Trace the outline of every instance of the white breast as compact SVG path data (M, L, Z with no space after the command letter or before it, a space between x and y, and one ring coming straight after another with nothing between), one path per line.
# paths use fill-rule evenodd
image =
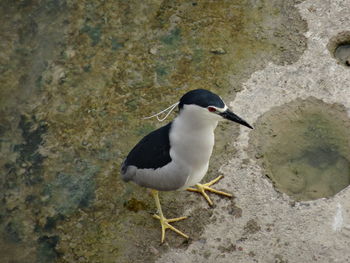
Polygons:
M206 113L207 110L193 105L186 105L179 115L173 122L170 134L170 141L171 145L170 156L175 163L183 168L182 170L188 172L188 178L185 184L182 188L186 188L194 185L200 182L205 175L208 169L210 156L211 156L215 138L214 137L214 131L218 122L217 118L211 116Z

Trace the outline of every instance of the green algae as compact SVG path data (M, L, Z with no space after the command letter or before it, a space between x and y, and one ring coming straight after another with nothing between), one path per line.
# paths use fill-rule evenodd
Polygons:
M170 47L174 48L178 47L176 46L181 43L181 32L180 28L176 28L174 29L169 32L170 33L165 35L160 38L161 42L162 42L166 45L170 46Z
M116 51L124 47L124 43L119 40L118 39L118 38L113 37L111 38L111 42L112 50L115 51Z
M24 1L13 4L10 0L0 3L2 20L0 33L5 52L0 63L0 81L5 84L0 88L0 102L1 150L8 158L0 161L5 175L0 193L4 201L0 209L4 226L11 225L10 230L21 238L21 242L12 245L0 240L2 258L24 262L22 255L27 255L28 261L87 262L107 262L154 261L157 255L152 253L151 246L156 247L161 254L168 250L166 246L159 247L160 230L158 222L150 217L149 213L155 212L153 201L144 189L122 182L119 175L120 165L128 152L142 136L162 125L154 120L141 120L145 116L149 116L174 103L182 94L191 89L206 88L213 90L229 101L240 88L241 84L250 74L270 61L280 64L290 64L297 60L305 48L306 24L297 12L292 1L258 2L256 6L247 1L232 3L221 1L209 3L178 1L118 1L40 2ZM235 153L232 142L238 133L237 126L225 123L215 133L223 139L217 141L207 179L216 177L218 168ZM168 217L179 217L187 206L195 206L201 199L188 193L161 193L162 208ZM194 209L192 218L176 225L197 240L213 214L213 210ZM187 248L188 243L170 232L166 237L173 247ZM210 50L222 48L227 52L218 56ZM26 175L35 170L31 179ZM31 163L40 164L34 170ZM27 116L20 126L22 116Z
M91 46L95 46L100 42L101 36L101 29L99 25L95 26L97 27L92 27L88 25L83 25L85 26L81 29L81 33L85 33L90 37L91 41ZM116 46L118 42L114 41L112 44L112 46L114 42L115 46L113 47L117 48L119 46Z
M255 137L252 141L257 148L267 174L279 191L287 193L296 200L311 200L326 197L331 197L346 187L350 184L350 153L349 148L350 142L349 133L350 121L344 108L338 105L330 105L314 98L303 100L297 100L272 110L261 117L255 125L256 131Z
M42 195L47 197L46 203L52 206L56 209L58 213L64 215L68 215L77 210L77 208L84 208L88 207L95 197L95 187L94 176L98 173L98 169L91 168L89 169L85 168L81 173L72 174L58 173L55 177L51 182L45 185Z

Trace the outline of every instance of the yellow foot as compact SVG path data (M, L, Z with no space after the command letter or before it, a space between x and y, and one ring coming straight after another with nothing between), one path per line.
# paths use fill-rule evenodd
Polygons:
M166 219L165 217L161 215L162 216L157 215L153 215L154 218L160 220L161 225L162 229L162 232L161 243L163 243L165 238L165 231L166 229L170 229L180 235L187 239L189 238L189 236L185 234L171 225L168 223L170 223L182 220L188 218L186 217L182 217L170 219Z
M213 205L213 203L209 197L205 192L206 190L217 194L222 195L229 197L231 197L234 195L220 191L217 190L210 187L210 186L214 184L218 181L224 177L221 175L219 176L213 180L205 184L196 184L196 187L198 188L187 188L186 190L194 192L198 192L202 194L211 206Z

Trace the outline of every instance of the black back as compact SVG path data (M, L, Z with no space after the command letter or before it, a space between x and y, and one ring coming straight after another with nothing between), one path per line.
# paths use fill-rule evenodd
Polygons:
M127 166L132 165L136 166L139 169L153 168L154 169L164 166L172 161L169 153L170 149L169 133L172 123L170 123L150 133L143 138L131 151L128 155L122 166L122 172L125 173Z
M181 110L185 104L193 104L197 105L201 107L215 106L219 108L223 108L225 105L221 98L217 95L207 90L203 89L197 89L188 92L181 97L179 104L179 109Z

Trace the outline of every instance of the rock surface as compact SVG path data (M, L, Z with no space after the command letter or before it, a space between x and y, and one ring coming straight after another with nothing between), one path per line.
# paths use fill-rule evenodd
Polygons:
M173 233L167 233L165 244L160 245L160 226L149 214L155 212L153 201L145 189L121 182L119 172L121 162L133 145L143 136L162 124L141 119L171 105L186 91L197 88L208 88L220 94L237 114L253 124L268 111L298 98L304 99L312 96L330 104L337 103L350 110L349 69L332 57L338 40L347 40L350 23L350 0L314 1L285 0L237 1L105 1L5 0L0 2L0 137L1 148L0 207L0 262L280 262L345 262L350 260L349 187L332 198L305 202L295 202L289 197L276 191L257 159L259 155L249 142L252 134L246 129L224 122L216 131L217 141L206 181L221 173L226 176L216 187L235 194L234 200L212 196L216 206L210 209L200 196L185 191L160 194L164 212L167 217L190 215L189 219L175 225L192 237L188 242Z

